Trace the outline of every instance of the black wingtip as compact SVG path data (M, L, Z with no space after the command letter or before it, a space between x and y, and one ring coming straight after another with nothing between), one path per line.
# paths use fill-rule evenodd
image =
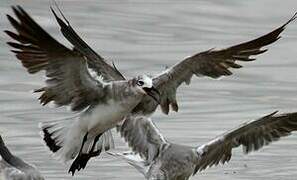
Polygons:
M9 21L12 25L17 22L11 15L7 14L6 15L6 16Z
M64 24L66 22L69 27L70 25L70 24L66 17L65 16L62 12L62 11L55 0L53 0L54 4L54 5L59 12L62 17L64 20L63 22L62 19L58 17L54 10L53 11L53 7L51 5L50 8L51 10L54 14L56 18L56 19L60 19L60 22L61 20Z
M13 11L15 11L17 7L17 5L12 5L11 7Z
M66 25L62 19L58 17L58 16L54 10L52 6L50 8L55 17L56 20L61 27L64 27L62 26Z
M263 117L266 118L273 117L275 115L280 111L277 110Z
M52 6L50 6L50 9L52 13L53 13L56 18L57 18L57 16Z
M126 79L124 75L120 72L116 66L115 65L113 60L112 63L112 64L115 70L119 76L120 76L124 79Z
M297 10L294 14L283 26L284 27L293 21L297 18Z
M3 139L1 135L0 136L0 146L5 146L5 144Z
M279 32L279 35L284 29L285 31L286 26L295 20L296 20L297 16L297 12L296 11L293 15L288 21L278 28ZM274 41L276 41L282 37L280 36Z
M7 30L6 30L2 31L7 34L9 37L11 33L11 31Z
M8 30L4 30L4 31L9 37L22 43L23 41L17 34L13 32Z
M20 7L21 9L21 7L17 5L15 6L11 6L12 9L15 15L16 13L16 16L19 12L18 13L19 9Z
M14 5L16 6L11 6L12 9L15 15L19 18L20 18L25 15L26 17L27 15L27 14L23 8L19 5Z

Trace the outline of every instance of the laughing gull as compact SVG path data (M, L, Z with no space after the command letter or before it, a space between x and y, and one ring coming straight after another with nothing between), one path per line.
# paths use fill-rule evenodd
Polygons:
M127 121L125 120L120 129L121 134L129 144L133 151L134 152L118 153L107 152L108 154L122 158L144 175L147 180L186 180L196 173L214 165L227 163L231 159L232 153L232 149L242 145L244 154L247 154L280 139L282 137L290 135L292 131L297 131L297 112L285 114L275 114L278 112L274 112L257 120L245 123L240 126L217 137L207 143L194 147L186 146L172 143L166 140L159 131L151 119L144 116L140 116L132 118Z
M68 49L54 39L37 24L20 6L12 7L18 21L9 15L6 15L18 34L7 30L6 33L18 43L11 42L7 43L18 50L13 50L18 58L27 69L29 73L36 73L44 69L47 78L45 87L35 90L35 92L43 92L39 99L43 105L53 100L57 106L70 105L72 110L81 112L79 116L75 121L71 122L60 121L40 124L42 131L44 140L51 151L60 159L65 162L70 160L76 158L70 170L73 174L76 169L84 168L88 159L92 156L97 155L104 149L109 149L112 145L111 134L108 130L116 126L141 101L143 96L147 95L151 96L158 102L159 95L152 85L152 79L145 75L127 80L120 80L110 81L114 77L122 77L120 73L106 64L101 64L102 68L112 74L109 81L102 78L93 77L88 68L93 69L86 62L85 58L80 52L75 49Z
M47 78L47 86L36 91L37 92L43 92L40 99L43 105L53 101L60 106L71 105L73 110L82 112L81 118L88 119L84 121L83 126L86 126L90 120L96 118L96 121L92 121L92 127L96 127L95 131L98 132L99 127L97 122L106 117L117 119L112 122L104 119L109 125L105 130L111 127L116 123L124 119L122 115L126 114L130 110L131 114L136 114L148 116L154 112L160 103L162 111L167 115L169 112L169 106L174 111L178 111L178 105L176 99L176 94L177 88L184 82L189 85L192 75L205 76L215 78L232 75L231 68L241 68L238 61L246 62L256 60L251 57L265 52L267 49L262 50L261 48L270 44L279 39L281 33L289 23L295 19L295 15L286 23L273 31L256 39L220 50L211 49L194 55L183 60L160 74L156 76L140 76L129 81L120 73L116 67L108 62L87 45L72 28L69 22L59 9L62 19L51 8L65 38L75 47L71 50L56 41L37 24L20 6L12 7L20 23L8 15L9 20L19 34L8 31L5 32L19 43L9 42L8 44L18 50L13 50L17 57L27 69L31 73L35 73L41 70L45 70ZM88 160L93 156L100 154L101 150L107 150L111 145L112 137L110 133L100 138L96 138L93 133L86 135L75 136L67 132L76 132L86 130L81 126L77 131L74 124L65 126L60 124L43 124L42 128L45 142L53 152L59 151L64 153L58 153L66 160L73 159L78 154L70 169L73 174L76 169L84 168ZM125 86L117 84L130 84L128 83L140 86L150 94L148 95L142 95L139 101L131 100L133 105L124 105L126 112L119 115L120 108L113 103L106 100L111 97L117 100L128 97L122 95ZM75 143L68 143L67 148L60 148L65 147L66 139L80 139ZM83 142L87 140L87 145L83 146L76 143ZM81 153L79 151L79 147L84 147ZM112 112L106 107L113 107ZM155 88L158 91L151 91ZM101 103L103 106L96 106ZM160 93L160 97L156 92ZM92 136L91 141L89 136ZM99 143L93 140L98 140Z
M36 167L25 162L21 159L20 158L13 155L6 146L1 136L0 137L0 154L2 158L0 162L0 179L3 180L44 180L43 176L39 172Z

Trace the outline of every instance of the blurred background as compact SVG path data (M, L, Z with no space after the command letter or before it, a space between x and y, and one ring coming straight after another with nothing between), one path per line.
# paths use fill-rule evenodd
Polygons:
M130 77L139 74L156 74L186 57L195 53L215 47L222 48L255 38L268 32L281 25L289 19L297 9L297 0L251 0L247 1L229 0L149 0L57 0L58 4L75 29L83 39L101 55L108 59L114 60L117 66L125 75ZM292 22L284 32L281 39L269 47L269 51L257 57L257 61L242 64L244 68L237 70L233 70L234 75L216 80L208 78L193 78L191 87L183 86L179 88L178 97L180 112L163 115L159 111L154 114L153 118L164 135L173 142L191 145L198 145L205 142L245 121L252 120L276 110L283 112L290 112L297 111L297 61L296 57L297 33L297 22ZM10 51L6 43L9 39L4 33L0 33L0 132L8 145L13 152L39 168L47 179L73 179L67 172L69 167L52 158L49 150L45 148L39 135L38 123L71 117L72 113L63 108L54 109L40 106L37 100L39 94L32 94L31 90L41 87L43 83L43 74L29 75ZM250 155L244 156L240 148L236 149L229 164L209 169L197 175L191 179L210 180L261 180L265 179L276 180L291 180L297 177L297 132L291 136ZM58 40L69 45L62 36L55 20L49 9L52 0L0 0L0 31L12 29L4 14L12 14L10 6L18 4L23 6L33 17L40 24ZM144 178L137 171L122 161L115 159L103 153L102 157L92 160L84 171L77 173L74 179L82 179L135 180ZM129 150L115 132L117 151Z

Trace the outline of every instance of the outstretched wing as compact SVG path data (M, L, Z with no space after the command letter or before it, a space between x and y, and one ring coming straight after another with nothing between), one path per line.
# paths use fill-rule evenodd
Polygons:
M178 111L178 106L176 100L176 91L179 86L184 82L189 85L191 79L193 75L200 76L208 76L213 78L217 78L223 76L228 76L233 73L229 70L232 68L241 68L242 66L236 63L241 61L244 62L254 61L255 59L250 57L256 55L261 54L267 51L267 49L260 49L276 41L280 38L280 34L285 28L287 24L296 19L297 15L296 13L292 18L283 25L271 32L265 35L253 40L224 49L220 50L216 50L212 49L204 52L199 53L185 59L162 73L158 76L153 79L154 86L158 89L162 96L161 103L161 108L164 113L168 114L170 104L173 111Z
M232 149L240 146L241 144L243 147L243 152L246 154L259 149L266 145L270 144L271 142L279 140L282 137L290 135L292 131L297 131L297 113L280 114L276 115L277 112L274 112L257 120L246 123L237 128L226 133L216 138L208 143L201 146L197 148L197 152L200 157L198 162L196 166L195 172L200 171L212 166L220 163L224 164L230 160L232 155Z
M28 169L35 169L30 165L28 164L18 157L13 155L5 144L0 134L0 156L2 157L2 161L6 162L8 164L12 167L17 168L21 170ZM1 160L0 163L1 165Z
M113 63L113 67L108 64L103 58L92 49L89 47L87 43L83 41L80 37L74 30L71 26L69 22L65 17L57 6L58 9L63 18L64 18L65 22L60 18L58 16L52 8L51 9L61 29L60 29L65 38L74 46L74 48L86 57L88 62L89 68L93 69L97 74L98 76L102 76L105 81L124 80L124 76L117 70Z
M28 72L33 74L43 70L46 72L46 86L35 91L38 92L43 92L39 99L40 99L41 104L45 105L51 101L60 106L65 105L71 105L72 110L81 110L104 96L102 89L103 89L104 84L96 80L89 74L86 61L83 55L74 49L70 50L58 42L53 38L44 30L26 13L22 7L18 6L13 6L12 8L15 14L16 19L7 14L7 17L11 24L17 32L5 31L10 37L17 42L8 42L9 45L15 49L12 51L21 62Z
M151 119L144 116L131 116L126 118L123 124L117 129L119 130L121 135L129 145L132 149L134 152L139 153L141 157L142 157L149 163L157 156L159 151L163 144L167 144L166 140L155 125L153 121Z

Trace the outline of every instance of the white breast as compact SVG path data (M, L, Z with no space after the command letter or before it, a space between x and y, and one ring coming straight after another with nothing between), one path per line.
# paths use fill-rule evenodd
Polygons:
M129 108L125 107L121 104L112 100L111 100L106 104L101 104L96 106L92 111L92 112L84 116L80 121L81 125L87 128L88 132L94 134L92 133L97 134L102 133L109 129L113 127L118 123L131 111Z

